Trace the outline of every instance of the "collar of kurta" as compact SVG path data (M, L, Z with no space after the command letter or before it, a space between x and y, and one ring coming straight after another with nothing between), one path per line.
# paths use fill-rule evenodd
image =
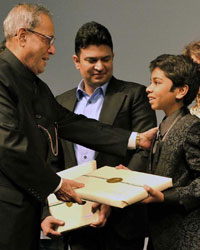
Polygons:
M3 60L6 64L8 64L11 70L9 73L9 75L12 70L12 78L14 78L15 85L22 90L23 90L25 96L26 94L27 96L27 98L32 98L32 96L37 90L37 86L38 84L41 80L14 55L10 50L6 48L3 52L0 53L0 58L1 64ZM2 72L3 75L7 74L5 73L7 72Z
M178 110L177 110L170 115L166 117L167 116L165 116L160 125L160 132L162 136L164 136L170 127L174 122L177 118L179 116L183 114L188 112L187 109L187 107L183 106L183 107Z

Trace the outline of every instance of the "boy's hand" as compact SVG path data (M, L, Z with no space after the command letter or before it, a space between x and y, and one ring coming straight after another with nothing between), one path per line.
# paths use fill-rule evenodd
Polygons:
M146 185L143 187L145 188L149 195L147 198L142 201L142 203L146 203L144 204L155 202L164 202L164 194L161 192L150 187Z

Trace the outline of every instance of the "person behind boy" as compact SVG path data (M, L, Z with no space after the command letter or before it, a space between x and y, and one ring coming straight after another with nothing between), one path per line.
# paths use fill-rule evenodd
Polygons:
M183 51L183 54L189 56L193 59L193 61L199 64L200 64L200 41L195 41L191 42L187 45L185 47ZM191 114L193 114L200 118L200 88L199 90L196 97L196 102L190 109Z
M159 175L173 178L173 187L163 192L157 191L149 187L145 187L150 196L142 202L145 203L152 203L148 205L150 234L150 243L147 249L162 250L200 250L200 120L195 116L191 115L187 107L195 98L199 88L199 83L200 75L197 64L193 60L187 56L181 55L171 55L165 54L158 57L150 63L151 79L151 83L147 88L149 101L153 110L163 110L166 116L160 124L159 131L152 146L149 161L148 172Z

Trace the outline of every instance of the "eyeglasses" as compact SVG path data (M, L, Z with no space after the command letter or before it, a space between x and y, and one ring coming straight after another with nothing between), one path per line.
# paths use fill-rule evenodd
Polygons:
M27 28L28 31L32 33L40 36L48 40L49 46L50 47L54 44L55 40L55 37L51 36L48 36L35 31Z

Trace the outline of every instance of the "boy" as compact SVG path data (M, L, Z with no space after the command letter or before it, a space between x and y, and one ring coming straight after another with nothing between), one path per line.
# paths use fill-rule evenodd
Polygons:
M149 187L145 187L150 196L142 202L149 203L149 211L150 243L147 249L164 250L191 250L200 249L200 157L200 121L197 117L190 114L187 106L194 100L199 88L199 76L198 65L192 61L189 57L182 55L167 55L165 54L158 57L150 63L151 77L151 83L147 90L149 101L153 110L163 110L166 116L160 124L159 131L152 146L149 161L148 172L155 174L173 178L173 187L163 192L156 191Z

